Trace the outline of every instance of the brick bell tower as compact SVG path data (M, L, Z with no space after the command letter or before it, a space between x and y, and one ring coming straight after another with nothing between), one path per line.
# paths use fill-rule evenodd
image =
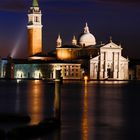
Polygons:
M42 51L42 23L41 18L42 16L41 11L38 4L38 0L33 0L32 5L29 10L28 13L28 23L27 27L28 31L28 57L32 56L38 53L41 53Z

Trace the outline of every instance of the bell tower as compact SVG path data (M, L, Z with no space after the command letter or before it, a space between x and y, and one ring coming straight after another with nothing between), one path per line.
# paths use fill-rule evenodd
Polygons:
M41 53L42 51L42 26L41 15L42 17L41 11L38 4L38 0L33 0L32 5L29 10L28 13L28 23L27 27L28 31L28 57L32 56L38 53Z

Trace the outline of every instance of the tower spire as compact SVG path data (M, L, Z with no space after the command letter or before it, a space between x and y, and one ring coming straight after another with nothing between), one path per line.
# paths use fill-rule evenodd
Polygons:
M75 36L74 34L72 41L72 45L77 45L77 41Z
M60 36L60 34L58 34L58 37L56 41L56 47L61 47L62 45L62 40Z
M39 7L38 0L33 0L32 5L34 7Z

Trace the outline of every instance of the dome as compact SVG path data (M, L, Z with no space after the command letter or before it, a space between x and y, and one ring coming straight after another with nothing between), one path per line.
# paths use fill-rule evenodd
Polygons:
M80 37L79 42L80 45L85 46L95 45L96 43L95 37L90 33L85 33L87 34L84 34Z
M86 25L84 29L84 33L80 36L79 40L79 44L82 46L86 46L95 45L96 44L96 40L94 36L89 32L89 29L87 23L86 24Z

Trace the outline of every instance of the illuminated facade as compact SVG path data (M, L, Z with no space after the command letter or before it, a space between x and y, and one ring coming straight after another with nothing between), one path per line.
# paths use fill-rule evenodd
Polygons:
M41 79L42 78L42 74L41 67L38 67L41 65L37 64L15 64L14 73L14 78L18 78L22 79L26 78L31 79L31 78L36 79Z
M6 59L1 59L0 62L0 78L5 78L6 76L6 66L8 62Z
M62 45L62 39L59 34L57 41L56 50L57 55L57 59L64 60L76 60L81 59L82 61L80 62L84 63L84 74L88 75L90 78L91 79L99 80L103 79L122 80L126 80L129 78L128 73L128 59L124 58L121 54L122 50L122 47L112 42L112 39L110 39L110 43L97 45L95 37L90 33L88 25L87 24L85 25L83 34L79 36L78 42L75 37L73 37L71 45Z
M61 75L63 78L64 79L82 79L82 75L81 64L71 63L53 63L49 65L52 67L52 72L50 73L50 77L51 79L55 79L56 76L55 75L56 73L54 72L58 69L62 70L61 71Z
M127 80L128 78L128 64L129 60L123 57L122 58L121 51L122 53L122 48L119 44L119 46L116 44L112 42L112 40L109 41L111 42L105 45L104 44L99 48L99 52L98 56L95 57L90 60L90 79L106 79Z
M56 75L55 76L55 71L59 69L60 71L61 69L61 77L63 77L63 79L81 79L82 77L81 64L73 63L67 63L62 62L54 63L51 62L47 63L33 62L25 61L27 62L20 64L22 63L15 63L14 66L14 78L25 79L55 79Z
M48 52L49 53L44 53L42 49L42 26L41 17L42 15L37 0L33 0L32 6L30 8L28 14L28 23L27 27L28 31L28 59L23 62L18 62L14 61L14 62L1 63L1 77L18 78L27 78L40 79L44 78L49 79L55 79L55 73L56 69L61 69L61 76L65 79L82 79L85 75L92 79L99 80L101 79L126 80L128 79L128 59L121 56L122 47L114 43L110 39L110 43L106 44L97 44L95 36L91 33L87 23L86 23L82 33L77 39L74 35L69 45L63 44L63 39L59 34L56 43L56 50Z
M89 28L87 22L84 28L83 32L79 37L77 40L75 36L73 36L73 37L70 45L63 45L62 40L62 39L59 35L56 41L56 51L57 59L62 60L69 60L85 58L90 58L91 55L96 55L97 51L96 40L93 34L90 33Z
M42 28L41 15L42 17L41 11L39 7L38 2L37 0L33 0L33 3L28 12L28 27L27 25L28 33L28 55L29 57L38 53L41 53L42 51Z

